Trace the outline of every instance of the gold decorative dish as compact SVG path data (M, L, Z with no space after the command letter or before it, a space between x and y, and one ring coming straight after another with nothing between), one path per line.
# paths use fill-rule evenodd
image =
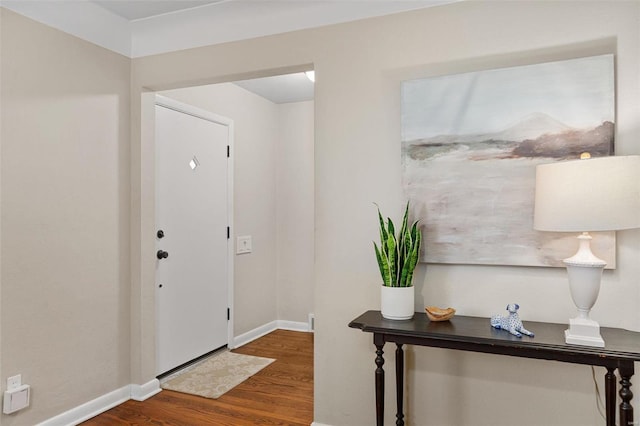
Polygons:
M428 318L432 321L446 321L451 319L455 314L455 309L451 308L447 308L445 309L433 306L426 306L425 309Z

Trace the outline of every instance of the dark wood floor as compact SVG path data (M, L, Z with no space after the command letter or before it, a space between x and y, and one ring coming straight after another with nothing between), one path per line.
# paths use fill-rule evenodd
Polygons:
M85 426L128 425L166 425L185 426L218 425L240 426L247 425L300 425L309 426L313 419L313 334L281 330L277 330L232 352L274 358L276 361L216 400L165 390L143 402L130 400L81 424Z

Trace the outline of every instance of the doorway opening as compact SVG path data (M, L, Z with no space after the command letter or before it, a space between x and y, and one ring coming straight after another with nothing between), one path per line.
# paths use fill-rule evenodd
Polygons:
M276 328L304 331L310 331L313 315L314 221L314 114L313 85L304 72L264 78L161 91L156 92L163 97L226 117L234 122L234 144L230 151L230 157L235 169L231 194L234 205L229 232L232 262L233 285L229 315L232 324L227 347L232 348L248 342ZM293 96L296 84L306 87L302 98ZM189 164L194 164L197 171L202 160L196 155Z

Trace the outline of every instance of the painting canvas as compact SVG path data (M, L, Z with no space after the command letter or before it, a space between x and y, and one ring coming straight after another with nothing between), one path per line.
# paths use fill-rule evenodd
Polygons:
M584 58L407 81L401 85L401 108L403 189L411 203L413 218L421 220L424 240L421 261L437 263L540 266L564 266L561 260L574 254L577 249L576 234L541 232L533 230L533 209L536 165L579 158L581 153L588 152L592 157L613 155L614 125L614 75L613 54ZM615 267L615 233L594 233L593 252L607 262L609 268Z

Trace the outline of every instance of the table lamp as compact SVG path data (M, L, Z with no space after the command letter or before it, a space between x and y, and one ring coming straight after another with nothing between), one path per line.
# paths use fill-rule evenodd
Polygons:
M602 273L606 263L591 252L589 231L613 231L640 227L640 156L610 156L545 164L536 166L536 178L534 220L534 229L542 231L567 232L580 232L578 253L563 261L567 268L571 295L578 311L577 317L570 320L569 327L565 332L565 343L587 346L604 347L604 342L600 334L600 328L597 322L589 318L589 312L597 300Z

